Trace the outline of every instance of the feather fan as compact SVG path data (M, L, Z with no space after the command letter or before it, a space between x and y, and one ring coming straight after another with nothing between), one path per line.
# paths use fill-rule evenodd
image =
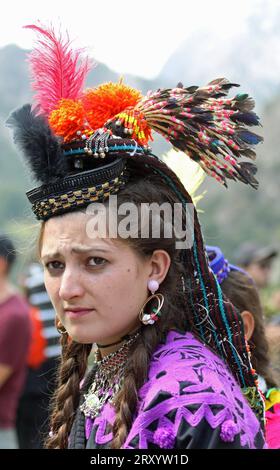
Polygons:
M26 161L32 173L36 180L44 184L54 182L58 178L65 176L66 172L66 164L65 159L61 154L61 149L59 141L53 134L46 120L43 116L36 115L36 109L32 111L30 103L13 112L7 121L7 126L13 129L14 137L14 141L17 146L23 153Z
M36 93L35 97L36 103L39 107L39 113L48 116L58 105L62 98L75 100L80 97L86 77L93 64L87 57L83 58L83 49L74 50L70 47L71 43L68 36L64 40L61 34L56 36L52 28L47 29L36 25L28 25L24 27L34 30L39 35L37 46L29 55L29 60L33 82L33 88Z

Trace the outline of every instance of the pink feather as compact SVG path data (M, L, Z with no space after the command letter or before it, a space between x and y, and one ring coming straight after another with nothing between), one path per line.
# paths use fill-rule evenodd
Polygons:
M39 105L39 113L49 116L51 111L55 109L62 98L75 100L79 98L87 75L93 64L87 57L82 57L83 50L79 49L73 51L70 47L71 43L68 36L64 40L61 35L57 36L52 28L46 29L42 27L34 25L28 25L23 27L36 31L39 37L37 46L29 55L33 84L33 88L36 92L35 99L37 105Z

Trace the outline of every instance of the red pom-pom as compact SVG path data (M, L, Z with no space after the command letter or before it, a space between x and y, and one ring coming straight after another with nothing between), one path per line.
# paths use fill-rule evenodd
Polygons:
M85 118L85 114L83 106L80 101L76 101L69 99L64 99L60 101L58 108L51 112L49 119L50 125L56 135L64 138L64 141L68 141L73 139L78 136L76 136L76 132L84 128Z
M87 120L93 130L103 127L106 122L111 119L119 113L130 107L134 107L140 101L142 97L141 93L137 90L125 85L121 83L106 83L96 88L87 90L82 97L82 101L86 114Z

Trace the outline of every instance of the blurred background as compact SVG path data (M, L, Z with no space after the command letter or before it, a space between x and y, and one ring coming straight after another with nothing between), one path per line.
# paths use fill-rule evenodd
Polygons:
M231 260L240 242L252 239L263 245L279 245L280 235L279 175L280 165L279 151L280 97L280 2L276 0L247 0L227 2L217 0L196 2L175 0L171 2L147 1L134 2L125 0L100 2L84 1L74 4L50 0L44 6L35 1L27 0L23 3L9 1L1 14L0 53L0 228L14 239L22 254L21 263L26 262L25 256L29 257L36 238L36 225L26 200L24 191L31 188L32 184L14 148L4 123L11 110L31 100L31 91L26 60L28 50L32 47L34 36L30 30L24 30L21 26L35 22L50 23L68 30L76 46L87 46L89 54L94 57L96 64L88 79L87 85L93 86L109 80L115 81L123 75L125 82L140 89L143 93L158 87L172 87L180 81L187 85L202 85L218 77L224 76L242 86L238 91L247 92L254 97L263 128L257 130L264 136L264 144L259 146L257 162L260 187L258 191L232 182L227 190L207 178L202 187L208 192L199 205L202 210L201 221L207 243L220 245ZM154 150L159 154L169 149L168 145L157 139ZM280 269L276 260L272 280L274 284L279 283ZM18 272L22 269L19 263Z

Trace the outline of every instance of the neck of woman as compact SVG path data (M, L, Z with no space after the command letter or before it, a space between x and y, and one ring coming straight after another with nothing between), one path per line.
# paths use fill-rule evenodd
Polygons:
M109 341L102 343L97 343L97 353L99 357L98 358L102 359L109 355L109 354L113 353L117 351L128 341L138 332L139 328L140 327L138 327L133 330L119 338L118 337L114 338Z
M112 353L117 351L117 350L121 348L125 341L125 340L120 339L113 343L105 344L97 344L99 356L100 356L100 359L102 359Z

